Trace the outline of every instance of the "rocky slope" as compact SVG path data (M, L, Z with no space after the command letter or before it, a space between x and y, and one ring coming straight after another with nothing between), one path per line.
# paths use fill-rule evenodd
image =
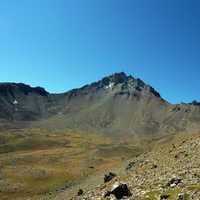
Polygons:
M73 199L101 200L128 199L133 200L200 200L200 162L199 158L200 148L200 138L199 134L180 134L173 136L164 138L158 141L156 146L149 152L144 153L128 162L128 163L124 169L124 173L116 176L111 173L107 182L102 184L92 191L83 191L78 193Z
M129 76L122 72L106 77L99 81L85 86L81 88L72 90L62 94L51 94L47 92L42 88L38 87L34 88L23 84L5 83L0 84L0 107L1 111L0 116L1 121L21 123L27 122L31 125L33 121L40 121L39 126L62 128L70 128L80 130L104 133L124 134L147 135L151 135L172 133L184 131L198 130L200 119L200 106L198 102L194 102L190 104L173 105L164 100L156 90L139 79Z

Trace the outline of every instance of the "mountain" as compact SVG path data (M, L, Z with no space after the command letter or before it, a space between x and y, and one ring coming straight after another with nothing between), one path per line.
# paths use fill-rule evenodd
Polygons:
M200 127L200 104L196 101L187 104L183 103L174 105L166 101L155 89L139 79L129 76L122 72L113 74L91 84L59 94L52 94L40 87L33 87L20 83L0 83L0 90L0 175L0 199L10 200L45 199L65 200L74 197L78 199L116 199L112 196L114 191L128 188L133 195L129 198L142 200L153 199L167 199L179 199L179 194L184 193L188 199L199 199L200 178L198 175L200 162L198 158L200 141L199 133ZM103 183L105 173L110 171L115 173L108 173L105 177L109 178L116 177L107 183ZM116 183L124 183L120 188ZM116 187L113 192L113 186ZM174 182L178 184L174 186Z
M195 101L189 104L181 104L173 105L163 99L159 93L152 87L146 84L141 80L122 73L116 73L106 77L101 80L88 85L60 94L53 94L49 93L44 89L40 87L33 87L20 83L0 83L0 107L1 111L0 116L1 121L5 121L8 123L16 124L20 123L37 124L41 126L47 126L59 128L68 128L80 130L107 133L123 133L138 135L148 134L153 135L158 133L162 134L179 132L183 131L198 130L200 122L200 104Z

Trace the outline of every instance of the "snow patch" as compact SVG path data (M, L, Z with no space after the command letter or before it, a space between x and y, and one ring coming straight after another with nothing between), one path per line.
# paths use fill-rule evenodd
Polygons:
M13 102L14 105L17 105L18 103L19 102L15 99Z
M115 84L111 82L107 87L106 85L106 89L112 89L114 85Z

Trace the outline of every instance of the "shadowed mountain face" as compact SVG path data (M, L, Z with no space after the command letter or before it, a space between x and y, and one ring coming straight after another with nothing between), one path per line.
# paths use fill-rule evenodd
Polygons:
M28 120L26 121L37 119L42 116L45 116L46 111L45 107L48 97L49 94L44 89L39 87L33 88L27 85L20 83L19 84L13 83L1 83L0 86L0 107L1 111L0 116L2 119L11 120L18 120L16 121L24 120Z
M190 104L173 105L164 100L157 91L139 79L129 76L124 73L116 73L101 80L81 88L72 90L62 94L51 94L47 92L42 88L38 87L34 88L24 84L8 83L0 83L0 119L9 123L24 123L22 122L36 123L40 125L55 128L70 128L80 130L108 133L146 134L153 134L160 133L164 134L169 132L172 133L180 131L195 130L199 128L200 116L200 106L198 102L194 102Z

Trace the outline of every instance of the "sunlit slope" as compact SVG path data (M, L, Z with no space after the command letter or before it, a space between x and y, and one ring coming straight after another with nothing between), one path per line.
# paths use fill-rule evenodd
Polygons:
M42 121L39 125L40 126L55 128L64 128L69 127L76 130L81 130L104 133L123 134L132 134L140 136L145 135L150 135L174 133L182 131L191 131L199 129L200 113L200 107L198 103L188 104L173 105L164 100L153 88L142 81L126 75L124 73L120 73L105 78L98 82L87 85L82 88L73 90L64 94L63 95L62 99L65 99L63 106L58 113Z

